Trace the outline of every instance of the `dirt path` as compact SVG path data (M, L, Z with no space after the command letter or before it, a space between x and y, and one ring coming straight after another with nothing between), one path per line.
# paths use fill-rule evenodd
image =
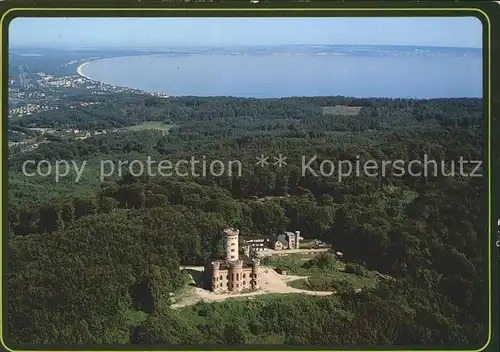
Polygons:
M190 287L182 296L178 297L175 303L170 306L173 308L179 308L195 304L200 301L209 302L221 301L238 298L256 296L275 293L281 293L286 294L295 293L320 296L325 296L333 294L333 292L319 291L311 291L293 288L287 285L287 282L308 278L303 276L283 275L279 274L271 268L266 267L262 267L260 271L260 283L261 287L258 291L247 293L216 293L197 287ZM197 271L201 272L204 269L201 267L186 267L185 269L192 271Z

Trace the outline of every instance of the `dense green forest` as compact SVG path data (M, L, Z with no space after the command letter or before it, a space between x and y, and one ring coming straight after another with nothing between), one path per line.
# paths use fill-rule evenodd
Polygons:
M397 125L407 125L409 121L420 121L435 120L444 125L457 125L466 127L480 123L482 100L473 98L420 100L386 99L362 99L342 97L327 97L264 99L221 97L207 98L191 97L163 98L127 93L113 94L68 96L68 102L81 101L99 103L91 107L73 108L69 107L26 116L19 120L11 120L10 124L25 127L45 127L60 128L77 127L82 129L120 127L127 126L147 121L157 121L182 123L185 130L194 130L200 134L214 133L236 135L249 128L262 133L300 125L303 130L360 131L367 129L378 129L391 128ZM358 117L354 120L348 116L337 116L333 119L325 119L325 107L332 107L338 105L343 105L362 108Z
M388 167L385 177L310 177L300 174L300 156L317 155L319 160L422 160L424 155L436 160L482 160L481 99L449 99L419 100L331 97L271 99L207 98L185 97L163 99L134 95L79 97L101 103L83 108L36 114L9 122L11 128L43 127L88 129L132 126L147 121L160 121L174 126L167 134L153 130L119 132L80 140L63 139L50 141L27 153L12 148L9 155L9 183L8 342L15 344L29 343L218 344L263 343L267 344L406 345L482 347L487 337L487 230L484 204L486 185L484 177L395 176ZM185 281L180 265L202 265L204 250L220 251L222 228L236 226L245 234L268 234L278 230L300 230L304 237L321 239L343 253L353 273L374 270L394 277L360 293L334 282L315 282L320 287L337 287L337 294L326 297L292 295L266 296L250 301L229 301L218 303L201 303L182 309L170 309L168 295L183 289ZM246 166L242 177L136 177L126 174L99 182L99 160L185 159L193 155L210 159L241 160ZM63 160L89 161L79 184L69 177L57 183L50 177L27 177L20 173L24 160ZM255 167L255 157L261 154L274 155L287 154L288 167ZM341 105L360 108L358 115L338 115L327 108Z

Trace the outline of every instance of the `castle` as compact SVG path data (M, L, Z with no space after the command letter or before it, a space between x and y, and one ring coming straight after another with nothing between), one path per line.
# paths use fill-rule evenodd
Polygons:
M216 292L226 292L224 291L241 292L242 290L255 289L259 289L259 269L260 263L259 259L250 259L247 251L244 256L239 254L239 229L229 228L224 230L226 255L225 259L219 260L207 258L205 265L204 274L205 287L210 290Z

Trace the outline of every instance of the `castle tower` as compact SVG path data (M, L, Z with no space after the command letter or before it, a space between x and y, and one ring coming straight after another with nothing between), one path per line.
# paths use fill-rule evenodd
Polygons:
M221 289L220 284L221 279L219 281L220 275L220 262L214 261L215 262L211 262L211 278L212 282L211 283L211 287L210 287L212 291L217 291Z
M296 248L294 249L299 249L300 247L299 248L300 235L300 231L295 231L295 246Z
M260 287L259 282L260 278L259 271L260 263L260 259L256 258L252 260L252 268L251 275L252 273L251 287L254 289L259 289Z
M229 275L228 282L229 290L232 291L241 291L243 288L242 279L243 281L243 261L239 260L234 261L230 262L229 266L228 277Z
M234 228L228 228L224 230L224 232L226 236L226 261L231 262L239 259L239 242L238 244L239 238L238 239L239 234L239 230Z

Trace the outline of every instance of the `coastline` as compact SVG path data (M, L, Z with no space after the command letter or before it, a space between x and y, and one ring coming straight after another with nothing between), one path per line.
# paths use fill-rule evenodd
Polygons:
M175 69L175 65L179 65L183 58L177 58L172 65L164 67L162 61L157 64L156 70L163 73L168 72L170 82L166 83L150 84L156 81L158 74L149 70L145 69L143 74L139 74L143 67L156 66L148 60L154 58L170 56L161 54L143 54L111 57L91 58L84 58L77 65L73 66L78 76L95 84L105 85L115 90L119 88L152 95L172 97L177 96L198 96L202 97L227 96L255 99L277 99L296 96L333 96L342 93L341 95L357 97L368 96L372 97L380 94L380 87L376 84L360 91L354 83L351 76L343 71L341 73L348 78L349 84L330 83L333 80L324 80L319 75L316 84L304 88L303 81L299 84L296 77L289 78L293 87L286 94L276 94L276 87L272 88L262 86L262 82L246 75L244 70L240 72L236 68L236 73L243 77L241 81L247 85L251 83L254 90L251 94L247 88L238 86L235 88L242 90L238 93L234 92L234 87L229 86L233 83L221 82L221 87L214 87L220 92L214 92L210 85L203 86L195 95L192 91L192 87L183 83L179 85L175 81L183 82L185 78L185 73ZM401 87L384 89L382 96L387 98L420 99L431 99L443 97L456 98L462 97L481 98L480 89L476 89L476 84L464 86L460 84L453 86L440 84L431 92L421 87L409 87L401 82L401 77L393 75L392 80L402 85ZM398 68L402 65L407 67L406 57L402 58L388 58L392 60L396 59ZM86 74L89 64L95 64L94 72L98 76L92 77ZM314 60L319 60L323 63L330 58L314 55ZM215 65L220 65L219 57L213 58L214 55L207 55L211 61L216 60ZM436 72L433 72L429 79L438 83ZM189 71L191 75L195 75L200 66L198 65ZM273 64L282 59L275 57L278 55L270 55ZM360 55L359 59L364 61L368 60L373 61L367 56ZM140 79L135 79L129 67L131 66ZM185 91L181 93L166 92L172 89ZM445 75L440 81L448 81L451 77ZM128 58L134 59L114 62L109 61ZM416 57L418 66L425 63ZM473 58L472 64L477 64L477 58ZM385 56L376 58L380 60L386 60ZM333 56L346 58L344 55L331 55ZM118 67L124 66L120 69L114 70L109 69ZM283 66L280 61L276 68ZM100 73L108 82L103 81ZM133 87L140 84L143 88ZM470 67L471 62L465 61ZM374 70L368 70L370 75ZM353 66L349 60L349 67ZM463 65L462 60L457 63ZM164 85L171 86L166 89ZM147 58L140 61L139 58ZM192 84L196 87L194 80ZM441 61L437 61L438 66Z
M86 61L79 65L76 70L79 76L91 81L99 83L102 85L108 85L116 88L119 86L110 85L108 84L88 76L83 71L85 67L86 66L92 62L93 61ZM163 92L149 92L134 88L132 88L128 87L122 86L118 88L127 89L145 94L156 96L165 97L169 97L172 95L169 95Z
M96 80L84 74L83 70L85 66L87 66L90 62L91 61L86 61L77 67L77 72L80 76L89 80L96 81Z

